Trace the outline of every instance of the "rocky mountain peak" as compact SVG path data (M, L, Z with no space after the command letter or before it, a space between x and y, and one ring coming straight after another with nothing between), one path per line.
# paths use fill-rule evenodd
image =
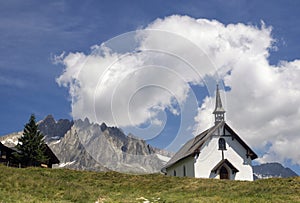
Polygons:
M56 121L52 115L48 115L47 117L38 123L39 130L44 134L46 142L61 162L60 167L65 167L77 169L102 171L113 170L121 172L144 173L149 173L158 172L166 162L165 158L170 158L158 153L155 148L148 144L144 140L136 138L134 135L130 134L127 137L121 128L115 127L110 127L103 123L100 125L96 123L91 123L87 118L83 120L80 119L73 122L67 119L61 119ZM23 132L12 134L3 138L2 143L15 145L15 140L16 142Z
M264 163L260 165L253 166L254 179L262 179L274 177L284 177L282 178L289 177L298 176L298 174L293 171L289 168L286 168L279 163L275 162L271 163Z
M56 121L52 115L47 115L46 118L39 122L38 123L38 127L41 132L45 135L46 141L51 141L52 139L56 140L59 139L64 136L67 131L70 130L71 126L73 125L73 121L71 121L67 119L61 119L58 121Z
M100 126L101 131L105 131L107 129L107 125L103 122Z
M130 133L126 136L131 139L142 140L142 139L136 136L131 133Z
M51 115L48 115L40 122L52 124L57 122L55 120L53 116L53 115L49 114Z
M50 142L50 147L58 156L61 161L64 165L66 167L78 169L97 170L113 170L121 172L147 173L158 172L165 163L156 153L153 147L149 145L143 140L139 139L135 139L133 135L126 136L122 129L115 127L108 127L104 122L100 125L95 123L90 123L88 119L82 120L78 120L74 121L74 124L66 134L58 141L54 141Z

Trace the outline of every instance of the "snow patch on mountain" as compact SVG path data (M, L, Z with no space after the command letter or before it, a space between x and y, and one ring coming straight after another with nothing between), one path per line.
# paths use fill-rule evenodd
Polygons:
M17 145L18 144L18 140L15 140L10 138L1 142L3 143L1 144L8 145Z
M166 163L172 158L170 157L168 157L160 154L156 154L157 157L161 160Z
M61 168L74 164L76 161L75 159L74 161L62 163L59 164L58 167Z

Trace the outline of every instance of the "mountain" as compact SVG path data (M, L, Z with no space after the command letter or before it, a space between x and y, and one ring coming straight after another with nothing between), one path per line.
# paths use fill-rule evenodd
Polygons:
M8 135L2 136L0 136L0 142L6 146L9 147L13 147L18 144L18 140L20 136L21 137L23 133L22 131L18 132L15 132Z
M38 127L41 132L45 135L46 140L47 138L46 142L50 142L54 140L57 140L63 137L68 130L70 130L70 129L74 123L74 122L67 119L61 119L57 121L56 122L54 118L52 115L48 115L46 118L39 122L38 123Z
M46 143L48 143L54 140L57 140L64 136L65 134L71 127L74 123L71 121L67 119L61 119L57 121L56 122L52 115L48 115L46 118L41 121L38 122L38 127L41 132L45 135L45 139ZM23 131L19 131L21 132L15 132L8 135L2 136L0 136L0 141L4 144L9 147L13 147L14 146L18 143L18 138L23 135Z
M109 127L104 123L100 124L91 123L88 119L72 121L65 119L56 120L50 115L38 123L39 128L45 136L45 140L48 145L57 156L61 162L58 167L61 167L84 170L105 171L113 170L121 172L148 173L158 172L174 154L174 153L153 147L142 140L131 134L127 135L119 128L115 127ZM280 163L268 163L255 166L253 166L254 179L259 179L273 177L285 177L298 176L295 172L288 168L284 168ZM16 145L20 136L22 136L22 132L16 132L14 133L0 137L0 141L7 146L12 147Z
M122 130L116 127L108 127L105 123L99 124L90 123L88 119L83 120L70 121L66 119L62 119L57 121L50 115L43 120L38 122L39 128L45 136L45 140L48 145L56 155L61 162L59 166L69 168L85 170L105 171L112 170L121 172L142 173L151 173L160 171L162 167L170 158L173 154L163 150L152 147L143 140L137 138L132 135L126 136ZM16 145L18 139L22 134L22 132L18 132L2 137L0 141L4 144L10 147Z
M284 178L287 177L291 177L298 176L298 174L293 171L289 168L287 168L283 167L280 163L264 163L266 164L257 165L253 166L253 169L254 179L263 179L275 177L280 177Z

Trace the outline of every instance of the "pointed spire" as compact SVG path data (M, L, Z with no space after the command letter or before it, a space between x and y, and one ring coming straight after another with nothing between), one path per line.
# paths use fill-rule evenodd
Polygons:
M219 86L217 83L216 94L216 100L215 109L213 113L215 116L215 124L217 124L222 121L224 121L224 117L225 111L222 105L222 103L219 90Z

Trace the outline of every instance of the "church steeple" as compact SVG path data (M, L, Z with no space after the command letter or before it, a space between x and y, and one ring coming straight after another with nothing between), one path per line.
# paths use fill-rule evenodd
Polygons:
M215 125L222 121L224 121L225 115L224 117L225 112L224 107L223 109L221 98L220 96L219 87L217 83L216 96L216 100L215 109L213 113L215 116Z

